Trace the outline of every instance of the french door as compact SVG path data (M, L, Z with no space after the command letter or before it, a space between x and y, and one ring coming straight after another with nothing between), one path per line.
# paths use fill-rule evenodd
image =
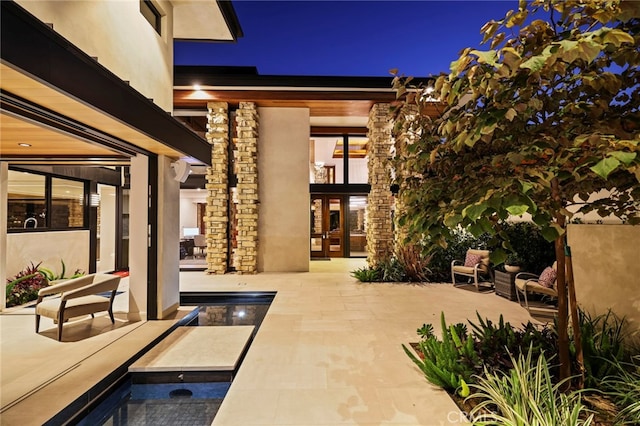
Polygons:
M345 220L344 213L345 207L344 197L340 195L311 195L311 199L310 210L311 208L310 221L311 230L310 237L310 247L311 257L316 258L344 257Z

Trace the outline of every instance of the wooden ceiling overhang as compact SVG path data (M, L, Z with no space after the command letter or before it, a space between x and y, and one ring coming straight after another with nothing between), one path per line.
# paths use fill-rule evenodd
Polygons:
M281 107L308 108L312 117L368 117L373 104L386 103L396 106L400 103L392 86L392 77L344 77L322 76L294 76L258 75L255 67L176 66L174 70L174 110L206 111L206 103L219 101L226 102L233 108L241 102L249 101L254 102L260 107ZM439 114L439 108L435 105L426 113L435 115ZM430 78L414 79L415 83L429 84Z
M15 162L63 161L68 158L112 162L140 153L150 153L178 158L184 156L191 157L210 165L210 144L130 86L14 2L2 0L0 19L0 87L2 96L0 121L2 136L0 140L0 160ZM29 150L17 146L17 140L32 144Z

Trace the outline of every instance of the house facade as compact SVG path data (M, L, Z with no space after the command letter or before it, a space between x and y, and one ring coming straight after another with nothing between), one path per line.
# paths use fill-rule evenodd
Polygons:
M197 39L233 42L242 32L229 2L130 0L114 2L40 1L2 1L1 5L0 124L0 280L12 277L31 262L56 269L62 260L69 268L90 271L130 270L130 317L163 318L179 306L179 241L182 237L180 189L196 181L207 192L195 227L206 236L206 268L209 273L303 272L309 270L309 259L361 256L373 258L387 252L392 243L390 169L392 115L389 108L396 102L389 78L343 77L260 76L254 68L173 67L173 39ZM640 229L618 224L570 225L569 238L573 246L578 300L595 312L611 307L628 317L640 318L637 292L638 262L631 262ZM172 164L181 159L204 171L179 184ZM610 292L610 282L616 282L620 291Z
M132 0L119 2L35 1L2 1L1 74L0 207L0 280L12 277L32 262L52 269L64 262L68 268L94 272L127 268L130 273L130 317L161 318L178 307L178 259L179 183L171 166L178 158L210 164L210 145L172 117L173 40L177 38L232 41L242 34L229 2Z

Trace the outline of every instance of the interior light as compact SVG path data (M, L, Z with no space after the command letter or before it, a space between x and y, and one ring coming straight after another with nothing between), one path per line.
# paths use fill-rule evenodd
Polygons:
M33 145L26 143L18 143L19 146L24 147L30 147Z
M195 84L194 83L193 88L195 91L199 91L201 90L201 86L199 84Z

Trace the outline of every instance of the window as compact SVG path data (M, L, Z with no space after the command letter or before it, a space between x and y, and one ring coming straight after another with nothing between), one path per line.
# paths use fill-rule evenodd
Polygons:
M48 229L55 229L84 228L86 217L86 196L87 190L85 182L63 178L53 177L49 175L16 170L9 170L8 179L7 230Z
M310 140L310 184L368 184L367 148L368 138L350 135L328 137L318 136Z
M368 205L368 197L365 195L349 196L349 224L350 256L353 257L367 256L367 232L366 213Z
M151 25L157 33L161 35L161 19L162 17L160 13L150 0L140 0L140 12Z
M344 150L348 153L348 169L349 167L348 175L349 183L354 184L368 183L368 178L367 149L368 139L360 137L350 136L348 139L348 150Z
M52 178L51 188L51 228L75 228L84 226L84 183L82 182L58 178Z
M8 220L7 229L33 228L46 227L46 183L45 176L31 173L9 170L8 181Z

